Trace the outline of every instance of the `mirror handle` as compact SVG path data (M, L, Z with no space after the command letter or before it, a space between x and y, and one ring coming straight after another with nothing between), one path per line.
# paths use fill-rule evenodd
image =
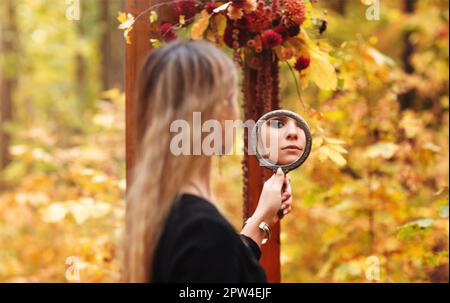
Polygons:
M278 218L281 220L284 216L283 209L280 208L277 213ZM283 193L285 189L286 185L286 183L283 183L281 191L281 193Z

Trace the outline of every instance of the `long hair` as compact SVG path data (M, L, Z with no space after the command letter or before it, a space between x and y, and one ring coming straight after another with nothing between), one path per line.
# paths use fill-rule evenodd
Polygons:
M150 282L152 278L153 261L156 247L169 212L180 188L191 179L195 171L202 168L210 159L205 156L174 156L170 150L170 142L173 136L170 132L170 125L174 120L181 119L188 122L192 129L193 112L201 112L202 120L217 119L221 107L227 99L231 107L231 96L237 92L237 70L232 60L213 44L203 41L191 41L187 42L173 41L151 52L145 62L140 75L135 113L137 149L136 160L132 174L132 182L127 191L126 202L125 250L122 277L123 282Z

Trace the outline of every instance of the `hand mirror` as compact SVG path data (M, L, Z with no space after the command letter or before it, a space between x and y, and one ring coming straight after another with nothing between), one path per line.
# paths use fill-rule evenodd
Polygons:
M305 162L311 151L312 141L311 133L307 124L303 118L294 112L286 110L276 110L264 114L256 123L252 131L251 138L251 145L253 153L258 159L261 165L270 169L275 173L280 166L285 174L301 165Z

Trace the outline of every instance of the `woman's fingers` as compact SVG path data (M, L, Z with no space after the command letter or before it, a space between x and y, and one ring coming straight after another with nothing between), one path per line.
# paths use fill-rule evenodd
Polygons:
M271 187L274 179L276 175L277 174L273 174L265 183L265 185Z
M288 180L288 178L285 183L284 189L282 195L282 201L284 201L288 198L292 196L292 189L290 184Z
M292 203L292 198L289 198L289 199L283 202L281 206L282 210L283 209L290 207L291 207Z
M281 168L278 168L277 172L272 176L273 178L273 180L271 184L272 187L279 192L281 192L282 187L285 180L285 175Z
M290 193L286 192L285 191L282 195L282 203L286 201L291 198L292 195Z
M283 214L285 215L291 212L292 211L292 207L290 205L288 208L283 210Z

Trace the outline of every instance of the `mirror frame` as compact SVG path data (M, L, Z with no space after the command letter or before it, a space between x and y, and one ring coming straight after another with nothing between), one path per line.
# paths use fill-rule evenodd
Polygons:
M304 119L300 116L292 111L282 109L269 112L260 117L253 128L251 133L250 144L251 149L261 165L270 169L275 173L279 167L282 169L285 174L294 169L295 169L305 162L309 155L311 151L312 143L312 137L308 125ZM277 165L270 162L266 159L260 155L257 149L257 139L258 131L265 122L271 118L281 115L286 116L295 120L299 123L301 129L305 132L306 142L305 146L304 151L301 157L294 162L286 165Z

